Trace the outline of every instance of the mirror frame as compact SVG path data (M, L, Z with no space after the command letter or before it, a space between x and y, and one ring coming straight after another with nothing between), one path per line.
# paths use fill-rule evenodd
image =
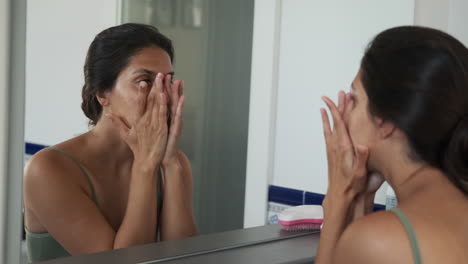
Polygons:
M4 103L0 112L2 119L0 125L3 129L4 144L0 146L2 152L0 154L4 167L0 175L2 196L0 200L2 203L0 207L1 234L2 238L0 245L0 258L2 263L20 263L21 256L22 218L22 188L24 153L24 141L25 85L26 28L27 0L1 0L2 14L5 30L5 38L0 45L6 47L6 55L1 59L5 60L5 73L6 77L5 87L1 89L5 97L2 99Z

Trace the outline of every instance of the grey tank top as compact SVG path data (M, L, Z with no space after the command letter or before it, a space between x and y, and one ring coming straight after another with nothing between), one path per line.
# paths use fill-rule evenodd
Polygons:
M391 212L395 213L404 227L409 239L411 248L413 254L414 262L416 264L422 264L422 258L419 245L417 241L416 235L414 231L414 229L406 215L399 209L395 207L395 208L390 209Z

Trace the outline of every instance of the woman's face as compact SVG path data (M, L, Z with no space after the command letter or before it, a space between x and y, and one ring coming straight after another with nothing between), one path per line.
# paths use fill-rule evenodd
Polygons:
M368 98L360 79L360 73L359 71L352 83L351 92L350 90L351 98L348 108L344 116L344 120L348 128L350 136L354 146L361 145L368 147L372 156L372 148L376 145L378 138L378 127L376 119L372 117L368 110Z
M169 55L163 49L156 47L149 47L143 49L131 58L126 68L120 73L112 90L108 92L107 96L108 104L108 111L109 111L123 118L129 127L139 118L140 114L137 110L139 88L147 86L147 88L142 90L147 95L151 89L154 79L158 73L162 73L165 75L174 75L172 64Z

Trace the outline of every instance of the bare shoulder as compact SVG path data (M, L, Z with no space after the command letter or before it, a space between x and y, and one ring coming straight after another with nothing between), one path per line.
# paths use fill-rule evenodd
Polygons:
M413 263L412 254L406 233L398 218L391 212L386 211L379 212L360 218L347 227L340 239L338 243L334 263Z
M45 148L38 152L30 158L24 169L25 183L32 182L39 184L48 180L58 180L69 181L80 180L80 171L75 162L69 157L63 153L51 148ZM53 146L59 149L65 150L69 153L75 153L68 150L83 149L84 141L83 142L84 136L81 135Z
M46 148L38 152L30 158L25 167L24 170L25 183L32 182L36 184L40 184L44 180L50 180L56 176L55 172L60 171L60 168L64 169L63 159L57 154L55 150L50 149Z
M30 208L35 206L35 201L39 201L40 196L47 194L53 196L55 192L61 192L69 190L72 188L80 188L83 186L83 182L80 176L80 171L69 157L52 149L44 149L31 157L24 169L24 193L25 205Z

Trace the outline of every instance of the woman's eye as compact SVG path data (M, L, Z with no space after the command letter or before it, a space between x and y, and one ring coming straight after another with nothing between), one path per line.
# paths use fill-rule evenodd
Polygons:
M143 87L150 88L152 85L152 81L148 79L141 79L143 80L139 80L137 83L138 88L139 87Z
M140 82L144 82L148 85L151 85L152 84L152 80L148 79L143 79L145 80L141 80Z

